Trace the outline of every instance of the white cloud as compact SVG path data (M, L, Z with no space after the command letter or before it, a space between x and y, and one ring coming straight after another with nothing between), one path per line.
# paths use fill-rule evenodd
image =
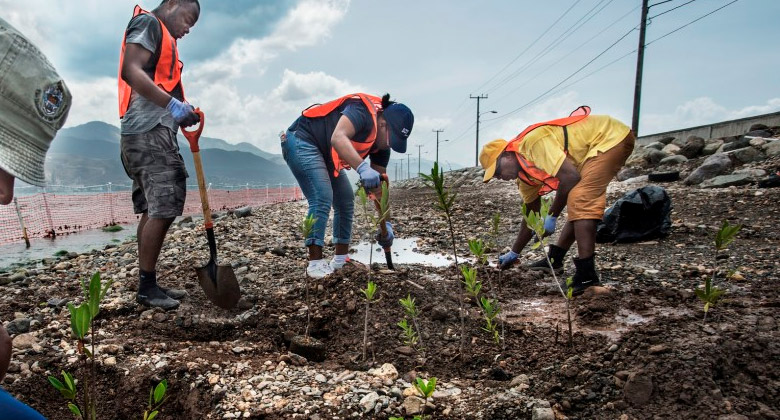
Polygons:
M102 121L118 126L117 82L115 78L104 77L85 82L74 80L66 80L67 85L71 91L73 98L73 102L67 119L66 126L73 126L83 124L92 121Z
M359 92L365 90L361 87L352 85L347 82L321 72L297 73L286 68L282 76L282 81L280 85L272 91L272 96L277 98L282 101L300 101L304 100L308 103L315 103L330 100L350 92Z
M658 114L642 114L640 121L640 133L654 133L724 121L780 111L780 98L769 99L765 104L748 106L738 109L731 109L719 104L713 99L709 97L699 97L677 106L672 113Z

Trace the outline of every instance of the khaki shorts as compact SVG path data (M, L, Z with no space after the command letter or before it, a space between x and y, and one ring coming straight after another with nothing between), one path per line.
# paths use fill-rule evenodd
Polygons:
M186 197L186 179L188 175L179 148L175 132L164 126L159 125L144 134L122 135L120 142L121 159L126 172L133 182L132 189L132 198L135 214L147 212L149 217L158 219L173 218L182 214Z
M627 137L612 148L585 161L580 172L581 179L570 192L567 201L567 221L595 219L600 220L603 216L606 206L606 194L607 186L617 173L624 165L634 148L635 140L633 133L629 133Z

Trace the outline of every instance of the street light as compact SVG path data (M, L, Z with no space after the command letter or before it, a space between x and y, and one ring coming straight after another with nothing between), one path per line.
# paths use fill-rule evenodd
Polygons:
M494 110L490 110L492 111L488 111L480 113L478 112L477 116L476 127L476 147L475 166L479 166L479 125L480 117L485 114L492 113L494 114L498 112Z
M440 142L437 138L436 149L436 162L439 162L439 142ZM451 140L449 139L445 139L447 140L441 140L441 143L448 142Z

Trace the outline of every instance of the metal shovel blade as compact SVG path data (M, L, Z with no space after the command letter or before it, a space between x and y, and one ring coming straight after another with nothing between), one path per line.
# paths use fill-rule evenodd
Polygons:
M205 266L196 269L199 282L208 299L217 306L224 309L231 309L236 306L241 296L240 288L235 274L231 266L223 265L217 265L212 258Z

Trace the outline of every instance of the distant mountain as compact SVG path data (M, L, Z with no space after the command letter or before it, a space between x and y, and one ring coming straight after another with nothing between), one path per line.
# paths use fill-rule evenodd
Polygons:
M119 157L119 129L109 124L96 121L74 127L60 130L51 147L46 162L47 180L54 185L96 185L110 182L118 184L129 184L130 180L125 173ZM215 187L230 185L292 184L296 181L280 156L265 152L248 143L231 144L221 139L201 137L201 154L207 180ZM181 135L179 139L182 154L193 185L195 177L194 165L188 144Z

